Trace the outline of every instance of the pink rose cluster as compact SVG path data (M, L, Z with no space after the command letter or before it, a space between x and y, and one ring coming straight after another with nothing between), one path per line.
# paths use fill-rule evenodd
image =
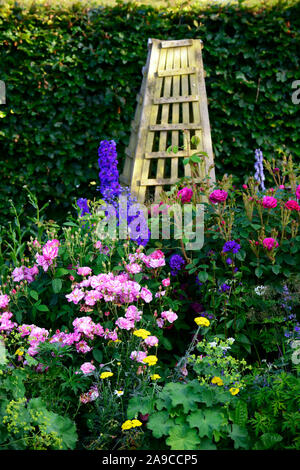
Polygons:
M121 329L130 330L134 328L135 327L135 323L140 321L142 317L142 311L139 311L136 306L132 305L127 308L125 315L125 317L120 317L116 320L115 324Z
M42 254L37 253L36 256L36 260L38 265L42 267L45 272L47 271L49 267L53 264L53 262L58 255L58 251L59 249L60 243L58 240L54 239L53 240L46 241L48 242L43 246L42 250Z
M104 300L106 302L112 302L117 304L132 303L139 300L140 298L147 303L151 302L153 297L151 292L146 288L142 288L140 284L130 279L128 273L116 275L112 273L100 273L102 274L90 276L74 286L74 288L71 293L66 295L67 301L77 304L83 299L86 305L93 306L100 300Z
M3 309L7 308L8 304L9 304L10 300L9 296L6 294L0 294L0 308Z
M217 204L220 203L225 202L228 196L228 195L227 191L223 190L215 190L210 194L209 199L213 204Z
M12 275L13 281L15 282L26 281L30 283L34 281L39 272L38 266L34 265L32 268L24 267L26 266L17 267L13 270Z
M13 322L10 320L13 315L11 312L8 312L6 311L1 314L0 315L0 331L3 331L10 332L17 324Z
M264 248L268 250L269 251L278 247L279 245L277 241L273 238L269 237L271 238L266 238L263 240L263 244Z
M184 187L183 189L179 190L177 194L177 198L181 199L181 202L184 203L189 203L191 200L193 196L193 191L192 189L188 187Z
M156 250L149 255L145 255L139 248L134 254L129 254L128 258L129 258L130 263L126 265L126 271L133 273L137 273L142 271L142 262L148 268L156 269L166 265L164 253L160 250Z
M97 336L115 341L117 338L117 332L106 329L106 330L99 324L94 323L89 315L84 317L78 317L73 321L74 331L69 333L58 330L50 338L48 330L40 328L33 324L29 325L25 324L19 326L18 329L22 337L28 337L28 342L30 346L27 352L31 357L38 353L38 347L40 343L49 340L50 343L57 343L63 346L75 344L76 352L85 354L93 349L88 345L87 340L93 340ZM5 320L10 329L18 325L15 323L7 323L12 314L10 316L5 318Z
M41 328L33 324L29 325L24 324L18 327L18 331L21 333L21 337L29 336L28 337L28 342L30 346L27 352L29 356L33 356L37 354L38 350L39 344L45 342L49 335L49 331L43 328Z

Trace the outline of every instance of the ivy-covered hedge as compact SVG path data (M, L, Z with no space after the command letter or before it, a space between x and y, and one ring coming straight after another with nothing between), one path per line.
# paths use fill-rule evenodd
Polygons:
M203 51L213 144L217 171L232 173L239 178L252 171L254 151L259 146L269 159L281 150L299 157L299 105L292 104L292 82L300 78L299 64L300 2L296 3L287 9L277 7L266 10L244 10L240 7L224 7L212 6L203 11L185 8L161 11L148 7L129 4L87 10L80 5L62 9L49 6L33 6L29 8L0 6L0 79L5 81L7 89L7 103L0 106L1 195L0 200L1 223L5 222L8 212L8 197L23 205L26 198L22 185L27 184L41 201L52 200L48 210L49 217L57 217L70 209L74 196L95 197L95 187L88 184L97 178L97 149L100 139L116 139L121 164L130 134L130 123L133 118L142 77L141 70L147 55L147 41L149 37L164 39L201 38L205 47Z

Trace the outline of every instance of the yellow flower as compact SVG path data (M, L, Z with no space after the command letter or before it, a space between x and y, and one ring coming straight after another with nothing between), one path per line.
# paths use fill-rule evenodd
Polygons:
M229 389L229 390L232 395L235 395L239 393L239 388L238 388L233 387Z
M131 420L129 420L125 421L122 425L122 430L127 430L132 428L133 427L132 424Z
M101 372L100 379L103 379L113 376L113 373L111 372L103 372L102 374Z
M207 318L203 317L196 317L194 320L198 326L207 326L207 328L210 324L209 320Z
M24 349L22 348L20 348L16 350L15 355L22 356L24 353Z
M156 356L152 355L148 356L143 359L143 362L147 363L150 366L155 365L157 363L158 359Z
M140 337L143 339L147 338L147 337L152 334L148 331L144 329L138 329L140 330L135 330L133 333L135 336Z
M142 426L142 422L136 419L132 419L134 420L129 420L125 421L122 425L122 430L126 430L137 427Z
M159 374L154 374L150 376L151 380L157 380L161 378Z
M132 427L137 427L142 426L142 422L136 419L134 419L130 422L132 423Z
M213 378L211 382L213 384L217 384L218 386L222 386L223 384L223 382L221 378L216 376L214 377Z

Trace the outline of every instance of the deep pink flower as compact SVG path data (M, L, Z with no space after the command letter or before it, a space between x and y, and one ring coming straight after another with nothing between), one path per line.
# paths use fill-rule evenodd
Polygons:
M166 278L162 280L162 284L165 288L166 287L170 285L170 278Z
M298 199L299 201L300 197L300 185L298 185L296 189L296 199Z
M227 198L228 197L228 193L226 191L222 190L215 190L210 194L209 199L213 204L224 202Z
M285 207L290 210L300 211L300 207L298 203L296 202L298 201L293 200L289 200L285 203Z
M263 207L268 209L275 208L277 205L277 199L271 196L264 196L262 202Z
M270 251L274 248L277 248L278 246L278 242L274 239L270 237L271 238L266 238L263 240L263 244L264 248L265 248L269 251Z
M185 187L183 189L179 190L177 194L177 198L180 198L182 203L188 203L191 201L193 194L193 192L191 188Z

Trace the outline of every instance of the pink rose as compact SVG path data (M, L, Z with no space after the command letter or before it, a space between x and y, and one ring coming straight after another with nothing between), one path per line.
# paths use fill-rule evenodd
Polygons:
M278 247L278 243L275 239L271 238L265 238L263 241L263 246L269 251L270 251L274 248L276 248Z
M226 191L222 190L215 190L210 194L209 199L213 204L223 202L227 199L228 195L228 194Z
M290 210L293 210L300 211L300 207L298 203L296 203L298 202L293 200L289 200L285 203L285 207Z
M77 271L77 273L78 275L87 276L91 274L92 273L92 269L89 267L79 267Z
M143 300L147 303L149 303L151 302L153 297L151 292L146 288L143 287L141 290L141 291L140 295Z
M162 280L162 284L165 288L166 287L170 285L170 278L166 278Z
M298 185L296 189L296 199L298 199L299 201L300 197L300 185Z
M155 336L149 336L144 340L145 344L146 344L151 347L157 345L159 341L157 337Z
M187 203L191 201L193 194L193 192L191 188L185 187L184 188L177 192L177 198L180 198L182 203Z
M163 311L161 315L162 318L167 320L169 323L173 323L178 317L177 314L172 311Z
M262 203L263 207L268 209L275 208L277 205L277 199L271 196L264 196Z
M80 368L81 370L85 375L90 373L95 370L95 366L90 362L84 362L86 363L82 364Z
M120 329L130 330L130 329L134 328L134 321L127 318L121 317L119 317L115 323Z
M8 305L10 301L10 299L8 295L6 294L2 295L0 295L0 308L6 308Z

